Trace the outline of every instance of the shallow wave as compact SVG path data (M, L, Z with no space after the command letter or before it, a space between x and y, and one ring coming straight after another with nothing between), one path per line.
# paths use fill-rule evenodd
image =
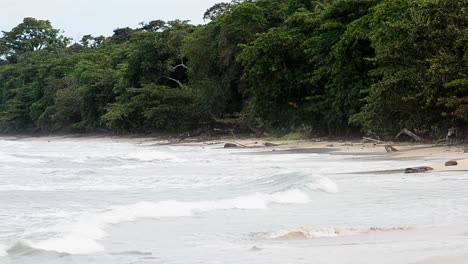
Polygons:
M151 150L138 150L138 152L131 152L124 155L124 159L130 160L134 160L146 162L159 161L171 161L180 162L187 161L171 153L161 151Z
M13 155L6 154L2 152L0 152L0 161L4 163L29 163L27 164L34 163L45 163L46 161L42 159L35 158L31 158L21 157Z
M321 228L314 228L310 229L304 228L300 228L288 230L283 230L272 232L264 232L252 233L251 237L255 239L262 239L285 240L295 240L317 238L328 238L353 235L366 234L381 232L404 231L414 229L410 227L380 227L360 228L338 227L323 227Z
M17 148L26 149L31 148L31 145L24 142L20 142L11 140L0 140L0 147L5 148Z
M19 241L9 248L5 250L5 254L17 255L22 254L28 254L32 252L39 251L41 251L40 250L33 248L28 242L24 241Z
M312 183L305 185L309 188L313 190L326 192L329 193L337 193L339 192L339 188L337 184L331 180L327 178L320 178L318 179Z
M242 210L258 210L267 209L269 204L303 204L311 202L309 196L305 193L299 190L289 190L289 191L267 194L257 193L252 195L214 201L189 202L171 201L164 201L155 203L151 202L142 202L129 206L123 206L112 208L105 212L84 215L78 219L75 223L69 225L66 231L61 230L62 236L38 242L28 242L28 245L36 249L73 254L88 254L103 251L104 247L96 241L103 238L108 235L104 230L108 225L134 221L138 219L147 218L157 219L164 217L177 217L190 216L201 213L219 210L241 209Z
M6 252L7 248L5 245L0 244L0 257L8 255L7 250Z
M248 187L254 189L258 190L275 191L285 191L295 189L307 191L319 191L333 194L339 192L339 188L337 184L330 179L325 177L317 176L312 176L308 175L298 172L288 172L290 173L274 174L267 176L269 177L252 180L245 183Z
M25 255L44 254L55 254L59 256L62 256L69 253L66 253L58 252L54 250L44 250L33 247L28 241L22 240L17 242L12 246L4 251L4 255L3 256L11 255L15 256L16 255ZM2 256L1 254L0 257Z

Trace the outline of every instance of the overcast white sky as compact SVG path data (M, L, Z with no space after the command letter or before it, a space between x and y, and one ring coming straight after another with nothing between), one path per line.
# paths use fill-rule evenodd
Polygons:
M210 7L216 3L223 2L227 2L230 0L0 0L0 31L8 31L12 28L20 23L24 17L33 17L39 19L50 20L55 28L64 30L66 36L78 39L87 34L108 36L112 34L113 30L120 27L137 27L139 23L143 21L147 22L153 20L159 19L167 21L176 19L187 20L191 20L195 24L199 24L203 23L203 14Z

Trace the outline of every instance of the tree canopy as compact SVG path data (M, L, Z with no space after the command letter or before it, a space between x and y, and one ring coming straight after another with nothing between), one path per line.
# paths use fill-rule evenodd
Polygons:
M72 132L111 131L122 133L136 132L177 131L233 126L249 131L292 131L305 128L314 134L345 135L371 132L391 135L403 128L434 136L439 135L451 125L468 130L468 0L443 1L439 0L237 0L216 4L205 12L206 24L197 26L181 20L169 21L155 20L141 23L139 28L117 28L110 37L86 35L76 42L68 38L48 21L28 18L0 37L0 132Z

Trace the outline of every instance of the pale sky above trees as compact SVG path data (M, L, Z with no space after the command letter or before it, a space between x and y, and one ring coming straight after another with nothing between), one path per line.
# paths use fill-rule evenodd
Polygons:
M1 0L0 31L9 31L15 26L22 22L24 17L33 17L39 19L50 20L54 27L65 31L66 36L78 39L87 34L108 36L112 34L113 30L120 27L137 27L140 22L146 22L157 19L166 20L172 20L176 19L187 20L191 20L195 24L204 23L203 18L204 12L210 7L216 3L224 1L222 0Z

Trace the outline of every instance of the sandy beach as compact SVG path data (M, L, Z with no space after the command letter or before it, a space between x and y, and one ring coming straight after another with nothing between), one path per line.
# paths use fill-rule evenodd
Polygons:
M346 141L342 140L299 140L283 141L267 140L260 138L245 138L241 139L231 138L223 138L216 140L204 140L196 139L185 142L172 142L165 140L144 137L140 138L128 138L112 137L113 140L121 140L143 145L175 144L176 145L206 145L232 143L238 144L242 147L253 148L268 148L274 151L285 151L296 152L294 151L321 153L353 155L378 155L382 158L395 159L415 159L414 166L428 166L434 168L433 172L454 171L468 171L468 153L465 153L465 145L460 145L452 146L429 144L393 143L390 144L399 151L388 153L385 148L387 144L365 143L358 139ZM457 161L458 166L445 166L446 161ZM265 147L266 142L274 144L274 146Z

